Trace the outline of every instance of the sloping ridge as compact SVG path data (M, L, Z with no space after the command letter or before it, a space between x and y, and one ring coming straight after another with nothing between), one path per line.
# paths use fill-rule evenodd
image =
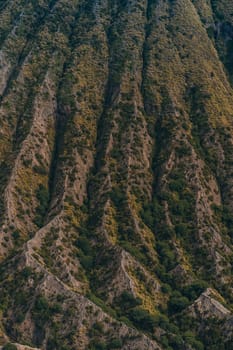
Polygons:
M2 195L0 206L0 289L1 329L4 335L0 340L1 345L11 341L23 350L28 346L42 350L165 349L215 349L216 344L224 344L227 350L232 345L232 327L233 187L233 92L232 88L233 28L233 5L227 0L212 1L200 0L120 0L82 0L30 1L0 1L0 188Z

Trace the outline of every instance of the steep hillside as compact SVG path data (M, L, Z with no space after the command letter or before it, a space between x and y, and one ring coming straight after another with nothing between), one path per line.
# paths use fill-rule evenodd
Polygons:
M77 350L231 350L233 339L233 34L233 2L227 0L0 0L0 190L2 194L0 206L0 343L4 349Z

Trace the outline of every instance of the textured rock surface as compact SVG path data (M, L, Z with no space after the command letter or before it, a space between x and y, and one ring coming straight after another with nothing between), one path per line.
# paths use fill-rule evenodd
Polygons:
M233 261L233 91L233 6L230 0L31 0L1 0L0 5L0 190L2 195L0 205L0 344L16 343L19 349L26 349L23 344L43 350L160 349L232 349Z
M196 317L206 318L215 317L219 319L223 319L229 317L231 313L230 312L229 310L224 307L221 303L214 298L215 294L214 291L209 288L204 292L203 292L200 296L188 310Z

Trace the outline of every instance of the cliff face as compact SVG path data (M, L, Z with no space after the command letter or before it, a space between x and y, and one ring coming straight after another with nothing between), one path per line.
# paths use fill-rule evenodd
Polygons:
M13 342L18 349L30 347L50 350L153 349L231 349L233 329L233 280L232 267L233 245L233 4L228 0L22 0L1 0L0 6L0 188L2 195L0 206L0 275L1 343Z

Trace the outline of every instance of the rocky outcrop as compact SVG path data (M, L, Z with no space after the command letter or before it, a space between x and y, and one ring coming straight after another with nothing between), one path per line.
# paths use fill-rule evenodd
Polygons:
M155 349L184 347L188 349L213 348L218 343L227 347L232 335L232 306L233 206L232 156L233 152L233 106L232 73L233 38L232 3L227 0L212 1L198 0L132 0L111 1L103 0L33 0L0 1L0 194L0 299L1 343L29 344L42 350L57 349ZM208 337L211 331L219 338Z
M216 292L210 288L209 288L204 292L203 292L197 300L188 308L188 312L190 312L192 316L203 319L214 318L219 319L223 319L230 318L231 312L225 307L215 298L218 297L218 296Z

